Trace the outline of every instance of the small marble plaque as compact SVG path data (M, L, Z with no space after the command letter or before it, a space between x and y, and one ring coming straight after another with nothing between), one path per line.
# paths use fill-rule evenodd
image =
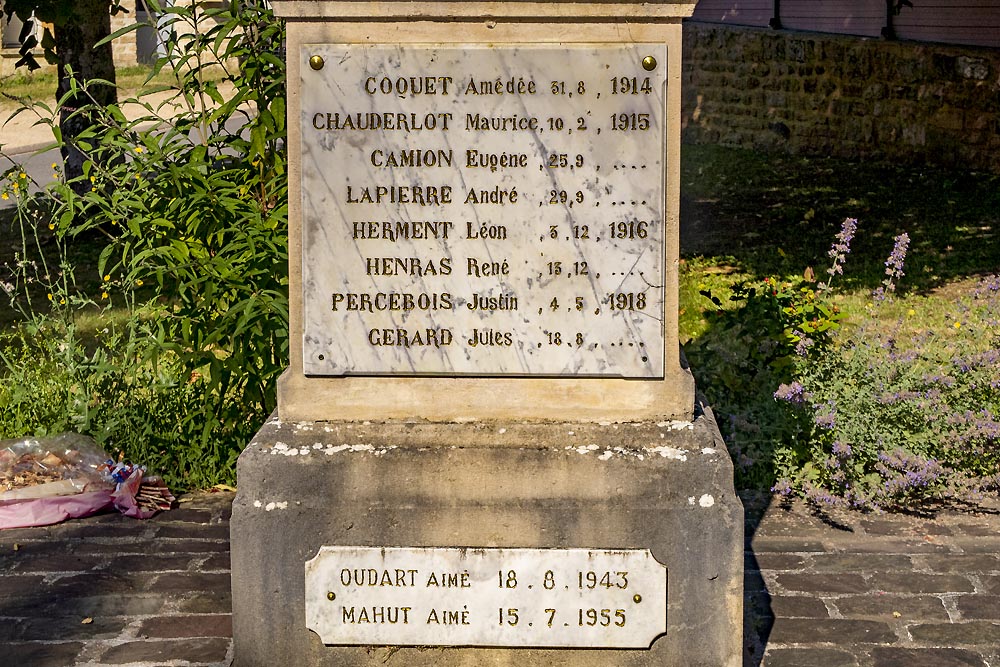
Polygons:
M301 48L303 279L303 367L306 375L481 375L663 377L666 45L660 44L594 44L443 47L312 44Z
M305 566L306 626L317 633L325 644L342 645L645 648L666 631L667 571L647 550L338 547L325 546Z

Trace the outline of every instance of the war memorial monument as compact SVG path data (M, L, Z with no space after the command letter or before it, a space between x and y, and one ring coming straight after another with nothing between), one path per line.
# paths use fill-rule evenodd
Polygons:
M390 2L274 0L275 12L287 20L290 303L290 365L279 383L279 409L240 457L232 526L233 618L235 666L483 665L733 667L742 664L743 510L733 490L732 464L709 410L696 402L693 378L682 362L677 332L681 18L691 15L695 2Z

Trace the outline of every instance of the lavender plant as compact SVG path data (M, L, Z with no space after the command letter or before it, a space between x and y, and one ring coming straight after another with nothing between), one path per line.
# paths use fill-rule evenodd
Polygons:
M907 336L902 318L887 324L887 308L902 277L910 238L905 232L894 239L894 247L886 262L884 283L874 291L868 320L838 338L822 355L803 358L793 371L793 381L781 384L774 393L775 400L787 410L791 432L775 453L777 481L771 489L783 495L798 494L813 502L876 509L894 508L927 501L974 500L1000 485L1000 452L996 451L1000 433L1000 364L1000 339L996 326L1000 309L1000 280L995 275L983 280L971 296L959 300L947 326L927 330L915 336ZM842 266L845 250L831 251L835 267ZM908 315L919 319L919 314L911 308Z
M703 389L721 417L720 424L736 464L738 483L746 487L769 488L782 495L803 497L813 503L879 510L935 501L973 500L1000 487L1000 305L1000 278L991 275L944 313L919 297L898 298L911 241L908 233L897 235L884 265L884 275L860 320L845 323L835 304L840 297L832 285L843 274L860 226L854 217L844 220L828 253L830 264L823 283L775 278L734 284L729 304L707 290L702 293L717 307L709 319L713 333L689 346L689 356L709 382Z

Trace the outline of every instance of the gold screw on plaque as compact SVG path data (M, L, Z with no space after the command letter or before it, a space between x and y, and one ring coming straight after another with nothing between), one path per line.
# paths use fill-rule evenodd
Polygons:
M325 63L324 59L318 55L312 55L309 60L310 67L314 70L319 70L323 68Z
M327 593L327 599L331 601L335 600L336 598L336 594L331 591Z
M656 59L652 56L646 56L642 61L643 68L647 71L651 71L655 69L657 65Z
M640 603L642 599L641 595L637 594L636 593L633 597L633 601L636 603Z

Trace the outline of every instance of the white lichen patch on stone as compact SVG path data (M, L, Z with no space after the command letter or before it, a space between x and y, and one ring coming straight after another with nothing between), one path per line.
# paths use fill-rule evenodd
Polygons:
M255 508L259 508L263 505L262 504L260 500L255 500L253 504L253 505Z
M507 431L507 429L505 428L500 428L498 431L499 434L505 434Z
M281 510L287 509L288 503L287 501L279 501L277 502L273 501L268 503L264 507L265 511L269 512L276 509Z
M625 448L626 447L620 447L606 448L598 457L599 460L606 461L616 457L619 458L635 458L641 461L645 458L643 452L645 450ZM586 448L567 447L566 449L577 451L581 453L585 453L599 449L601 448L596 445L589 445L588 451L579 451Z
M713 496L708 494L705 494L700 497L699 501L699 505L704 508L709 508L715 505L715 500Z
M656 425L661 428L667 428L672 431L685 430L692 430L694 425L693 422L676 420L659 422Z
M716 454L717 450L713 448L705 447L706 448L702 448L701 453L704 455L709 455Z
M353 445L344 443L340 445L327 445L323 450L325 454L330 455L346 451L351 452L364 452L371 453L376 456L382 456L389 451L398 448L393 445L377 448L370 444L357 444Z
M575 436L575 432L573 431L568 431L567 434L569 436Z
M692 497L688 497L688 504L692 506L695 505L696 499L694 496L690 496Z
M646 448L644 449L651 454L658 455L664 458L668 458L681 461L687 461L687 453L683 450L674 447L664 446Z
M289 456L306 456L320 452L330 455L344 451L372 453L376 456L381 456L390 450L398 448L396 446L376 447L370 444L350 444L346 443L339 445L325 444L321 442L316 442L311 445L304 445L300 447L290 447L284 443L279 442L275 444L271 451L271 455L278 454Z
M569 450L576 451L578 454L585 455L600 449L599 445L593 444L582 446L577 446L575 447L571 445L564 448L569 451Z
M601 426L607 426L611 425L612 422L608 421L601 421L597 423Z

